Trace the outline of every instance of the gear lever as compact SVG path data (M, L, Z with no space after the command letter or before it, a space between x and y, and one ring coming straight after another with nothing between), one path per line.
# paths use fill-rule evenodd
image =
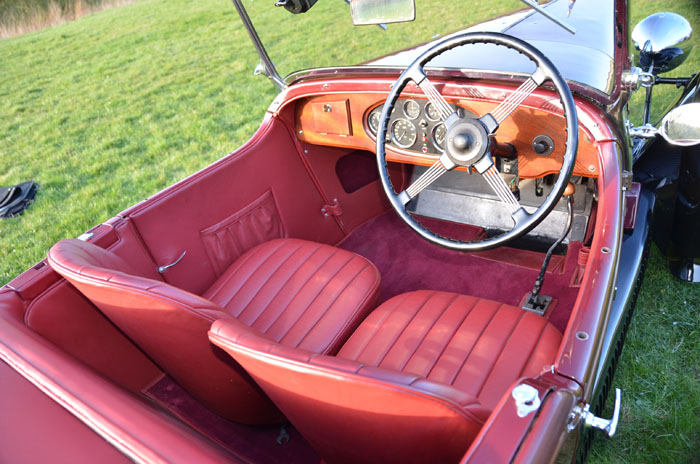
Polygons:
M536 280L532 290L528 295L525 303L522 308L529 311L534 312L539 315L543 315L551 302L552 297L540 294L540 291L543 284L547 268L554 250L558 247L568 234L571 228L573 221L575 187L571 182L567 186L563 195L567 200L567 207L568 217L566 227L561 237L548 249L539 274Z

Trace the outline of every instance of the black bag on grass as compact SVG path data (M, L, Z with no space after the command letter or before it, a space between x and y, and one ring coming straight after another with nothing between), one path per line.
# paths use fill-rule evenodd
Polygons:
M39 186L32 180L10 187L0 187L0 218L9 218L21 214L30 204L34 199Z

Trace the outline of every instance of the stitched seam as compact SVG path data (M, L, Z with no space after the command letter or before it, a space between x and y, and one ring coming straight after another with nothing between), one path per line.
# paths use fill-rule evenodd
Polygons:
M373 330L371 335L368 337L368 341L365 343L360 352L353 360L356 360L362 357L368 346L375 337L383 324L396 308L398 308L403 301L407 298L409 294L404 294L402 298L393 306L391 310L386 310L383 316L380 321L378 321Z
M368 265L374 273L374 283L364 297L352 312L338 332L336 334L323 352L324 354L329 353L333 348L333 351L339 351L340 347L336 349L334 348L339 341L344 338L348 341L349 335L346 336L346 330L352 325L358 326L362 322L356 320L356 317L361 310L367 307L371 299L369 298L378 299L379 275L378 270L370 261Z
M527 357L524 358L524 362L519 372L518 377L522 376L524 370L527 366L531 357L535 350L538 346L543 334L547 327L547 323L545 321L539 335L536 340Z
M135 287L127 284L119 283L115 283L108 280L98 279L79 274L76 274L70 271L70 275L78 282L88 284L95 285L113 290L126 290L140 296L146 296L155 299L160 299L168 302L172 304L183 311L210 319L212 323L216 318L212 318L207 315L203 316L200 309L224 312L221 307L217 308L201 308L192 306L179 300L161 294L153 293L149 291L153 286L146 288ZM154 281L159 286L163 286L175 288L181 290L165 282ZM216 306L216 303L204 299L204 302L209 302ZM104 314L101 309L100 313Z
M252 252L243 257L246 258L242 261L238 260L225 272L228 272L228 276L225 281L219 284L219 288L215 290L213 294L209 296L209 299L212 300L225 288L228 286L224 284L230 282L233 278L237 276L234 271L241 268L257 254ZM281 249L288 242L281 241L278 247L277 247L269 253L265 259L266 261L271 256ZM245 280L241 285L241 287L245 284ZM240 290L240 286L236 292L236 293Z
M319 245L316 249L309 254L303 261L299 263L295 270L290 274L270 299L263 309L250 324L252 327L262 315L266 314L272 304L278 297L281 291L287 287L292 279L296 276L299 271L316 253L323 248ZM286 309L299 291L298 289L285 305L278 305L282 307L282 313ZM310 275L309 277L313 276L318 269L318 266ZM300 289L306 285L308 278L306 282L302 282Z
M271 304L277 297L282 290L288 285L290 281L296 274L303 265L317 252L322 248L319 244L315 249L308 254L297 266L283 281L272 297L268 299L267 303L263 305L258 305L261 307L261 311L257 314L252 322L247 325L253 326L256 321L268 310ZM270 276L270 278L263 286L267 285L270 279L275 276L276 272Z
M317 293L307 306L307 310L310 306L311 307L321 293L326 288L327 284L318 289ZM293 327L304 314L303 312L293 323L288 330L287 330L281 335L280 340L281 340L290 332ZM342 264L336 272L329 278L328 283L336 276L338 272L343 269L348 262L354 258L352 255L349 260ZM270 327L270 330L274 326L274 322ZM279 317L275 320L275 324L279 318ZM277 339L276 342L281 343Z
M310 275L308 281L304 282L300 289L294 294L287 304L276 316L264 329L257 329L264 333L268 331L287 309L291 303L301 292L310 282L310 278L314 276L330 259L338 253L338 250L336 250L325 259Z
M475 298L472 307L464 314L463 318L459 324L455 325L455 329L447 342L443 347L439 355L428 372L424 377L429 380L430 375L444 354L446 350L451 344L459 330L478 303L481 299Z
M455 371L454 375L448 385L453 385L455 380L466 364L466 363L482 335L491 323L500 310L504 305L500 304L498 308L494 311L489 320L484 326L474 341L469 351L466 355L459 369ZM482 302L481 298L478 302Z
M426 339L437 323L447 310L456 300L460 296L456 293L447 305L444 306L441 312L435 319L423 336L420 342L413 351L413 353L403 364L399 370L403 372L405 368L409 363L416 355L424 343Z
M336 296L333 300L325 309L320 315L314 323L307 331L306 333L297 344L298 347L309 335L318 324L322 320L328 315L329 311L335 304L343 293L347 290L362 272L370 266L366 264L363 268L358 271L353 277L345 286Z
M286 363L311 369L324 375L335 375L339 372L349 377L355 376L365 384L379 384L390 389L401 392L413 397L423 398L439 404L461 416L465 416L479 424L483 424L484 420L472 413L464 408L471 405L480 405L477 399L467 405L463 405L448 396L432 393L411 385L399 384L379 379L358 372L364 365L360 366L355 374L333 367L323 366L306 361L298 360L290 360L282 356L270 353L268 349L264 351L242 344L232 342L224 336L210 331L209 335L213 342L225 349L246 354L267 364L272 360L281 360Z
M249 299L247 303L239 306L243 309L235 316L240 317L247 308L248 305L255 299L262 289L269 281L269 276L274 275L297 251L302 247L304 243L300 243L284 260L282 260L272 272L268 274L268 279L265 279L265 283L257 288L253 296ZM273 255L269 255L258 267L245 281L239 288L223 306L227 307L244 287L250 282L253 277L270 259Z
M477 399L478 398L493 372L494 368L497 364L504 352L506 347L510 341L513 335L524 318L525 313L526 312L522 311L520 317L517 322L514 326L509 335L502 345L500 350L498 356L496 356L488 371L488 373L483 380L481 385L476 395Z
M417 309L416 311L410 319L399 332L397 336L393 340L384 353L376 365L379 368L385 359L400 337L404 334L407 329L417 316L423 308L432 298L437 292L433 291L426 299Z

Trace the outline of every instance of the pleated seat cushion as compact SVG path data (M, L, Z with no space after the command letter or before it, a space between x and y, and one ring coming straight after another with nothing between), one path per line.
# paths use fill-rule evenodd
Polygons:
M444 292L417 291L396 296L385 302L369 316L339 351L338 357L359 362L363 364L415 375L435 382L452 386L477 398L483 406L493 409L512 382L521 377L535 377L552 364L561 340L560 332L545 319L533 313L494 301Z
M259 245L243 255L202 296L216 303L240 321L282 344L324 354L334 354L374 306L378 297L379 273L375 266L366 259L354 253L327 245L296 239L277 239Z
M213 323L209 338L240 363L328 464L400 462L404 463L459 462L501 397L518 378L525 376L536 377L554 361L561 339L560 333L541 316L489 300L442 292L418 291L397 296L384 303L367 317L334 357L282 345L236 321L221 320Z
M321 353L335 352L376 303L380 275L372 264L356 254L329 246L296 239L279 239L259 245L244 254L201 296L141 275L121 258L110 251L80 240L71 239L59 242L49 251L49 264L60 274L64 276L170 376L201 402L228 419L249 424L274 422L283 419L279 412L243 369L209 342L206 332L216 319L236 318L279 342Z

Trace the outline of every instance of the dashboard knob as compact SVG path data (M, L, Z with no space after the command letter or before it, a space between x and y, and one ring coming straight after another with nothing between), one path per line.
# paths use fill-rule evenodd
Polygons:
M541 134L534 138L532 143L533 149L538 155L543 156L548 156L553 152L554 148L554 143L552 139L547 135Z

